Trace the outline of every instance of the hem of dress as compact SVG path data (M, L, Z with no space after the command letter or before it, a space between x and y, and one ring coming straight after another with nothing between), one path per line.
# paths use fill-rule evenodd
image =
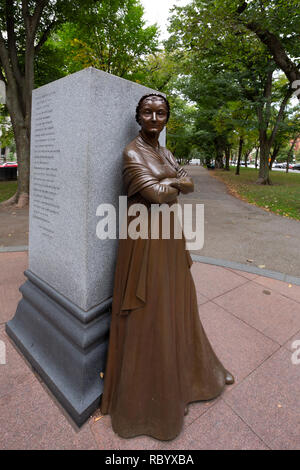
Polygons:
M111 422L111 426L115 434L120 437L124 439L131 439L142 436L146 436L161 441L171 441L175 439L179 436L183 429L184 411L183 411L181 424L180 429L176 434L171 437L159 437L150 432L139 432L135 434L125 435L126 434L121 434L114 428L113 421ZM183 410L188 406L193 403L210 401L214 400L220 396L223 392L227 384L225 383L221 391L212 397L208 398L200 398L192 399L185 403ZM100 406L100 410L103 415L110 415L112 420L112 414L108 411L104 413L101 409L101 404Z

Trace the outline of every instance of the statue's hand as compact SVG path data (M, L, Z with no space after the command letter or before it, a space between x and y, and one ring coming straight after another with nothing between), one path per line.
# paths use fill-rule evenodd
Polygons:
M163 178L165 179L160 180L159 185L160 183L160 187L164 188L164 190L167 190L170 194L172 193L176 198L179 194L179 190L175 185L174 187L174 182L178 180L175 178Z
M161 180L160 179L160 184L164 184L164 185L176 187L174 184L176 184L177 181L178 183L178 179L176 178L165 178Z
M174 187L184 194L195 191L194 190L194 186L193 181L190 177L184 176L185 177L178 178L174 178L174 180L171 184L172 187Z

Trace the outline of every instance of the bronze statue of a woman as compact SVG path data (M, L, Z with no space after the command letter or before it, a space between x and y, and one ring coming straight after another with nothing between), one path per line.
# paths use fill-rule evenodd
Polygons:
M223 366L215 354L204 331L199 318L195 286L190 270L193 261L185 247L185 238L175 238L172 232L170 238L133 238L120 239L115 273L111 325L107 363L104 378L104 390L101 403L101 413L110 414L113 430L122 437L128 438L140 435L147 435L162 440L171 440L180 433L188 404L196 401L213 399L219 395L226 385L234 383L234 378ZM171 152L159 144L159 135L168 121L170 110L168 101L161 95L151 94L142 97L137 107L136 118L141 127L139 135L125 148L123 156L123 174L129 205L136 203L144 204L150 213L152 204L175 204L179 193L188 193L194 190L193 182L184 169L178 165Z

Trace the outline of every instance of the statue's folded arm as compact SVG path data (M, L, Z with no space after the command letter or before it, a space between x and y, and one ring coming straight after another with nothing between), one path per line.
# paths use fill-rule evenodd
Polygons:
M172 186L176 188L184 194L186 194L194 191L194 184L192 178L188 176L188 174L184 168L178 164L178 163L173 155L170 151L167 151L167 156L166 156L168 160L172 165L175 169L177 174L176 175L177 182L172 183Z
M139 192L143 198L152 203L157 203L159 204L169 202L177 198L179 191L178 189L169 185L161 184L159 180L155 177L149 168L144 162L143 157L136 152L132 151L124 151L123 170L123 176L125 185L127 189L127 193L129 197Z

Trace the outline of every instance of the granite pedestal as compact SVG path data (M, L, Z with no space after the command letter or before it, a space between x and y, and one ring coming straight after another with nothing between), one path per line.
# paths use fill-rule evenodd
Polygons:
M122 183L122 150L137 134L139 129L135 119L135 108L141 96L154 91L137 84L92 68L88 68L33 91L32 110L30 199L29 244L29 267L25 274L28 280L20 289L23 297L12 320L7 323L6 331L20 349L79 427L98 406L103 387L103 380L100 376L105 367L108 343L114 272L117 252L118 240L107 239L101 240L97 237L96 228L99 221L96 210L100 204L113 204L118 215L119 196L124 194ZM161 142L164 146L165 136L161 135Z

